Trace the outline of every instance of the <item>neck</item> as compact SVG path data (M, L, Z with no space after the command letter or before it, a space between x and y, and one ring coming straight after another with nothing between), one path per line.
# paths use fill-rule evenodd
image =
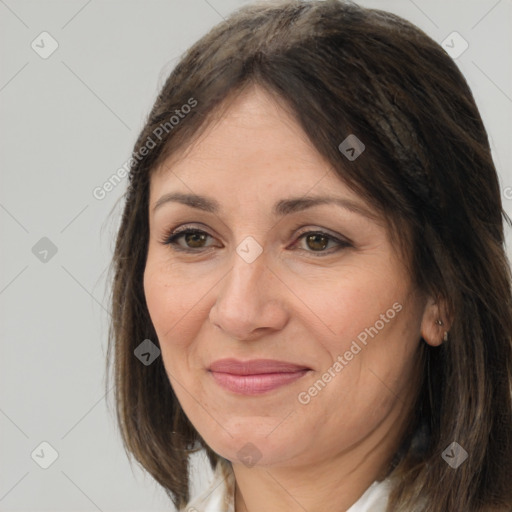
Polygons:
M291 512L319 512L327 510L343 512L350 508L361 496L373 482L382 480L387 476L389 465L398 448L404 432L405 423L399 424L398 419L403 411L399 411L399 415L391 414L385 418L381 424L355 445L345 450L318 461L311 461L307 464L286 465L256 466L250 468L237 462L232 464L235 480L235 512L257 512L263 510L267 512L280 512L284 510Z

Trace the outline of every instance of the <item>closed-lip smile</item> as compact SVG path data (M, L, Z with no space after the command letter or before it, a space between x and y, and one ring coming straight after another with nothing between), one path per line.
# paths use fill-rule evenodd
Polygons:
M268 359L255 359L246 361L242 361L232 358L218 360L213 362L208 369L217 383L224 388L237 394L254 395L268 392L290 383L300 378L312 369L304 365L283 361Z

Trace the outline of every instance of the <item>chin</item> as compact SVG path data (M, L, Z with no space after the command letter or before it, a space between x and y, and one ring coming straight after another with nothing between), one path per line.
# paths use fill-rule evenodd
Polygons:
M272 433L269 437L268 432L272 432L272 428L260 435L254 432L254 425L248 417L246 426L241 424L239 430L229 430L229 433L223 430L223 434L220 438L216 436L214 440L207 436L203 437L211 449L224 458L235 464L241 464L249 467L256 466L270 466L279 465L289 460L296 454L292 453L295 447L299 446L299 441L294 439L292 434L283 430L281 437Z

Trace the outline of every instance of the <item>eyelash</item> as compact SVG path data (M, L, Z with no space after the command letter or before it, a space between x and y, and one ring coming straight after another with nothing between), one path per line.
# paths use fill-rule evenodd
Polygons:
M211 235L205 231L187 226L184 226L174 230L171 230L165 234L164 238L160 241L162 244L171 246L172 250L187 253L198 253L206 250L210 247L198 248L184 248L178 245L177 240L187 234L203 234L211 237ZM312 231L305 231L299 234L299 236L294 244L308 235L319 235L325 237L330 241L332 241L338 244L338 248L334 250L326 250L316 251L301 249L300 250L310 253L315 257L320 257L330 255L339 251L344 248L352 247L353 245L349 242L338 238L326 232L319 230L314 230Z

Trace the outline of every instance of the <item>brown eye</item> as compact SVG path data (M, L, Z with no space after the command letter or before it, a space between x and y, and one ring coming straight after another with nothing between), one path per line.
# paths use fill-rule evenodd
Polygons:
M195 248L200 248L204 246L202 244L206 241L206 236L210 236L205 233L197 232L190 232L184 234L183 238L188 247Z
M208 238L212 238L209 234L201 230L195 229L181 229L180 231L176 231L170 234L163 242L164 244L173 246L177 250L193 252L192 251L210 247L206 243ZM183 239L184 244L179 242Z
M298 245L301 250L309 253L315 256L327 256L345 248L353 247L353 244L347 241L338 238L326 232L318 231L310 231L301 234L295 244ZM330 243L332 245L328 247Z
M312 234L308 234L305 238L307 246L311 249L315 251L320 251L324 250L327 246L329 242L330 237L317 233Z

